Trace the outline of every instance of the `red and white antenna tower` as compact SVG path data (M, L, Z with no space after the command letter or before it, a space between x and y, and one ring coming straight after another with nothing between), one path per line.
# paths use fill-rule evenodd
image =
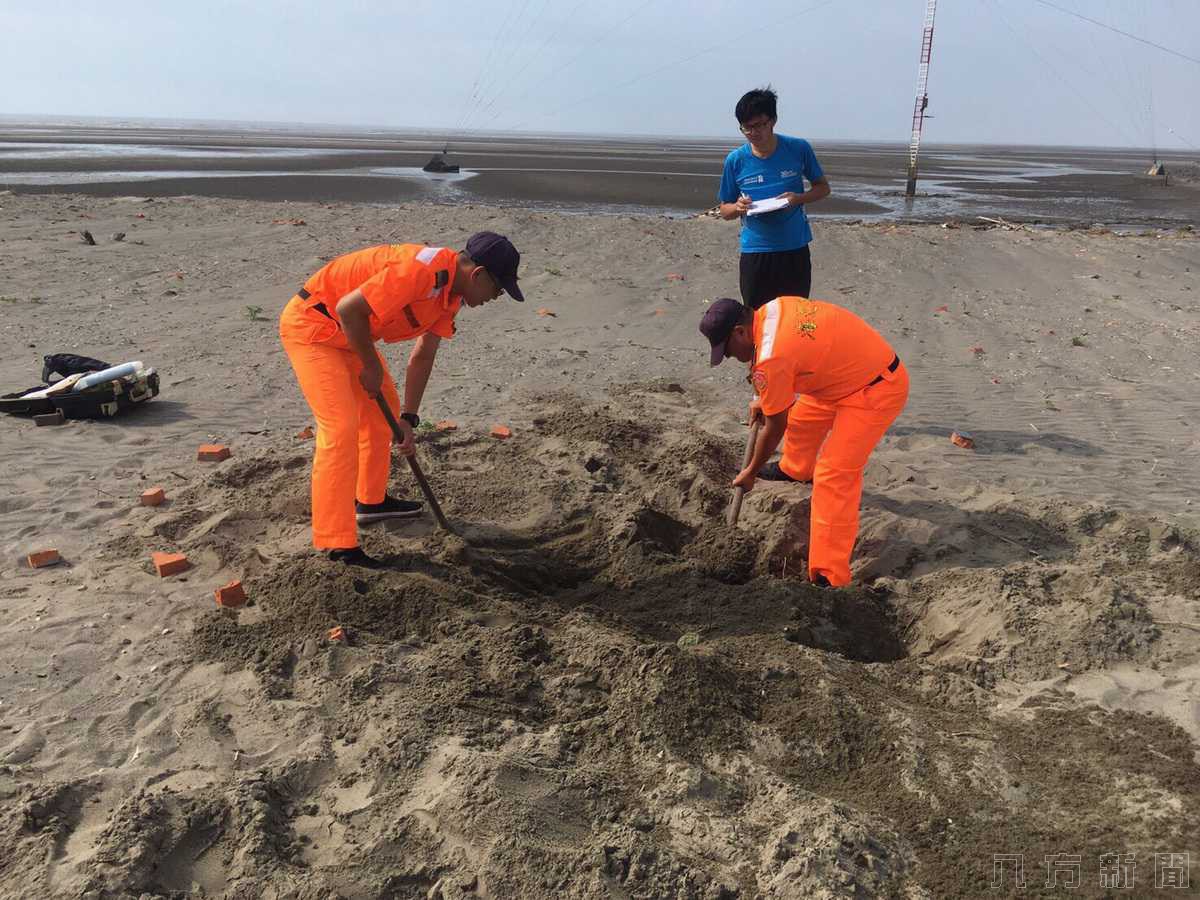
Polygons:
M926 109L928 105L927 83L930 62L937 0L927 0L920 56L918 84L913 116L909 154L906 196L910 198L915 195L919 147Z

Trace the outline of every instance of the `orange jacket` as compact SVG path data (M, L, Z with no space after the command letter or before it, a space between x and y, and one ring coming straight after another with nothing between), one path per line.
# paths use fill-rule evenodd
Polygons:
M308 279L302 293L304 325L312 327L308 342L327 342L336 346L347 345L341 330L336 308L338 302L356 288L362 291L371 309L369 321L371 338L389 343L413 339L429 331L449 340L455 333L454 319L461 306L461 297L451 293L457 262L457 252L451 249L412 244L374 246L335 258Z
M760 307L754 314L753 329L756 354L751 375L752 384L760 396L764 415L774 415L791 407L798 395L803 394L823 402L836 402L863 388L888 367L897 354L882 336L854 313L828 302L798 297L780 297Z

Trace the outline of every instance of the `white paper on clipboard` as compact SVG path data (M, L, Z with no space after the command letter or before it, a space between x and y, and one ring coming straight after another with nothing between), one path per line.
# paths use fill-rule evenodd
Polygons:
M789 204L787 199L780 197L765 199L752 202L750 207L746 214L748 216L755 216L779 210L788 207Z

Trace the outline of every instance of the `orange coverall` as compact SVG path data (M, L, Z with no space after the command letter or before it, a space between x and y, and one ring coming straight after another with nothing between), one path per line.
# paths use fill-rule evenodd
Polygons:
M798 297L780 297L759 308L754 315L753 330L756 355L750 376L765 415L774 415L790 408L780 464L782 471L798 481L813 481L810 518L809 578L823 575L834 587L851 583L850 561L858 529L863 473L871 452L906 404L909 385L908 372L883 337L854 313L830 303Z
M390 343L413 339L428 332L447 339L454 335L454 318L461 305L461 298L450 294L457 264L456 250L406 244L375 246L335 258L313 275L285 307L280 320L280 337L317 424L316 446L312 472L312 530L314 546L320 549L352 548L358 545L355 502L378 503L385 497L389 474L392 433L375 400L369 397L357 378L363 365L342 332L335 305L355 288L361 289L370 307L370 337ZM399 397L385 362L382 394L396 415L400 410Z

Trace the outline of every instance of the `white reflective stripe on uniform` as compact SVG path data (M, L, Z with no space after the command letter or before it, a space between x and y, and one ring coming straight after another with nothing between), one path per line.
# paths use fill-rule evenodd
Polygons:
M782 314L782 306L779 299L775 299L766 304L761 343L759 349L758 364L771 357L774 342Z
M426 265L430 264L433 260L444 248L438 247L425 247L416 254L416 260Z

